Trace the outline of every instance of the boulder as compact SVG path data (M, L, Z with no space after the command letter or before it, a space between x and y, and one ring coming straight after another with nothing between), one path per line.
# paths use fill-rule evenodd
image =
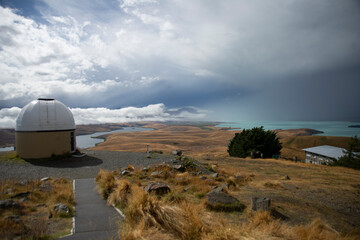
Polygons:
M206 176L200 176L201 181L202 180L206 180L207 179Z
M254 197L252 198L251 199L251 209L254 211L260 210L264 211L268 211L270 208L271 199L269 198L262 198Z
M56 204L54 206L54 211L57 213L69 213L70 211L69 207L67 205L60 203Z
M216 189L206 194L206 204L209 209L217 211L243 211L245 207L245 205L243 204L237 199L224 192L218 191Z
M149 168L147 167L143 167L142 170L144 172L148 172Z
M174 155L181 156L182 155L182 151L180 150L173 150L172 153Z
M10 198L13 198L11 199L16 198L22 198L29 197L27 196L31 193L28 191L26 192L21 192L17 194L16 194Z
M290 180L290 178L287 174L284 178L286 180Z
M167 193L171 191L168 185L164 183L158 182L154 182L149 184L144 188L145 191L149 193L153 192L157 195L162 195Z
M7 199L5 200L0 200L0 209L19 209L22 207L19 205L20 204L16 202L11 199Z

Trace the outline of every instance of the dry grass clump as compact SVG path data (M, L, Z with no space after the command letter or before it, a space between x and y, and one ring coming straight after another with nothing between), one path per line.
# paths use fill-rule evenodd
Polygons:
M120 181L116 181L116 185L109 196L107 200L108 204L110 205L114 205L121 204L117 207L123 208L128 202L128 197L131 192L131 185L129 181L127 180L122 180Z
M272 218L269 212L263 211L259 211L251 214L248 222L244 223L240 226L239 231L242 232L241 236L248 236L257 239L286 239L309 240L333 240L337 239L342 240L354 240L357 238L355 236L349 237L347 236L343 236L331 227L319 219L315 219L309 224L305 226L292 226L285 222L279 221Z
M100 170L95 179L95 181L98 185L98 190L104 199L107 199L116 186L115 173L101 169Z
M197 176L194 176L186 172L177 174L173 179L174 189L183 188L190 185L194 191L188 192L182 192L174 191L161 198L143 191L143 188L130 176L131 182L125 177L116 180L114 173L108 172L101 170L97 179L101 190L101 186L105 187L110 194L108 196L108 203L113 204L121 208L125 214L126 218L120 229L121 238L130 240L137 239L215 239L223 240L242 239L296 239L300 240L317 239L321 240L330 239L357 239L354 237L344 237L328 225L317 219L310 224L305 226L292 226L287 222L278 219L274 219L269 212L260 211L243 213L243 222L239 222L229 221L224 213L216 213L207 210L205 200L201 201L204 204L199 204L189 200L189 195L196 199L193 194L204 197L205 193L209 191L211 187ZM235 182L236 178L228 177L227 179ZM103 183L104 179L110 181L110 184ZM199 192L203 188L207 191ZM223 212L225 209L219 209Z
M299 240L315 239L324 240L349 239L356 239L353 237L341 237L341 235L336 231L328 225L320 220L321 219L315 219L312 223L306 226L299 226L294 229L294 231Z
M170 236L168 238L193 239L200 239L198 235L200 234L204 227L202 221L197 213L198 209L191 205L182 202L180 205L173 205L167 204L148 194L140 187L134 184L129 186L127 180L118 180L118 186L128 186L125 188L118 188L122 190L127 188L127 191L119 191L124 194L117 200L127 199L125 203L121 202L120 204L124 206L123 210L126 217L126 229L123 238L126 239L133 239L137 238L142 239L153 239L151 238L147 238L147 234L150 234L154 239L160 235ZM116 193L115 189L110 197Z
M75 203L73 190L71 182L63 178L59 179L54 179L48 178L42 180L36 179L34 180L24 181L13 179L0 181L0 199L5 200L10 199L18 205L14 208L0 209L0 239L50 239L55 236L59 237L63 234L68 234L72 228L71 219L68 218L74 215L73 206ZM61 203L67 205L70 211L69 213L56 214L54 211L54 204Z
M170 233L180 239L199 239L198 236L203 226L201 221L198 216L191 207L185 204L180 206L166 204L149 195L142 189L136 186L134 186L128 205L125 210L125 213L128 226L136 228L138 222L143 221L145 228L143 229L153 228Z

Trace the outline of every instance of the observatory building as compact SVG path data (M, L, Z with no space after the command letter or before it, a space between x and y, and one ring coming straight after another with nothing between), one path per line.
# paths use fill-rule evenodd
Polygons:
M75 130L75 123L71 110L62 103L54 99L40 98L26 105L21 111L16 120L15 134L16 140L16 151L21 158L29 159L34 158L47 158L53 155L60 155L75 152L76 145Z

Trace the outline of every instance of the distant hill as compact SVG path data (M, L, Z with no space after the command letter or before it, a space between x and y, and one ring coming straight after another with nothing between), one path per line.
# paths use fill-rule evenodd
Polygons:
M0 147L10 147L15 145L15 130L13 129L0 129Z
M281 154L288 158L295 156L299 159L304 160L305 156L304 155L304 151L301 149L312 147L324 145L329 145L343 148L347 148L349 141L352 138L346 137L324 136L296 136L294 137L290 137L282 138L281 141L283 148Z

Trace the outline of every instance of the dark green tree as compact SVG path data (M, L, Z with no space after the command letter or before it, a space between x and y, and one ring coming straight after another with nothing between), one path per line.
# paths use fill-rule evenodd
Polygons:
M334 161L332 165L337 166L342 166L357 169L359 170L360 168L360 143L359 138L355 135L349 142L348 147L344 152L344 156L340 157L339 159Z
M265 131L262 125L261 127L256 127L251 129L245 129L240 133L236 133L234 137L230 142L228 146L228 152L230 156L241 157L246 157L251 155L251 152L255 153L257 152L262 153L264 158L269 158L275 155L279 155L282 147L277 137L275 132L271 131Z

